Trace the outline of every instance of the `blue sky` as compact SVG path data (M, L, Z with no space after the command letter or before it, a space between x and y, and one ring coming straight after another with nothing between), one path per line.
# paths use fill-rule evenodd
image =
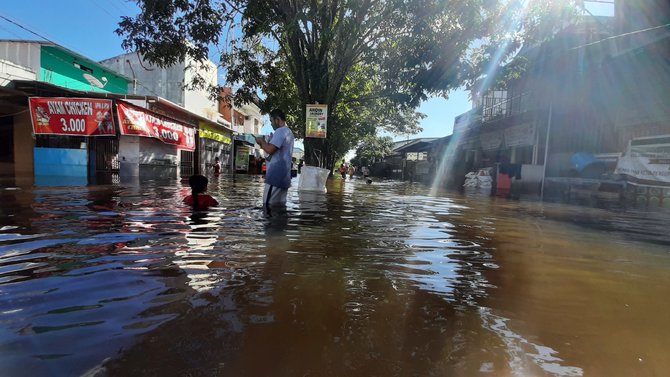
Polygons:
M33 31L53 41L92 59L98 61L124 53L121 47L121 38L114 33L121 15L134 15L139 11L135 3L122 0L69 0L55 1L33 0L4 1L0 14L13 20ZM423 103L419 110L427 115L421 125L424 129L422 133L409 137L441 137L451 133L454 117L470 109L467 93L463 91L458 91L451 94L448 101L442 98L433 98ZM0 39L39 39L38 37L0 18ZM396 139L405 139L406 135L399 135Z
M13 20L33 31L53 41L92 59L99 61L125 52L121 47L121 38L114 33L121 16L137 14L139 10L133 1L121 0L62 0L58 1L32 0L4 0L0 14ZM471 108L467 92L460 90L451 93L448 100L443 98L432 98L425 101L418 110L428 116L421 123L423 130L420 134L408 137L441 137L451 134L455 116L467 111ZM0 39L38 39L38 37L0 18ZM587 8L596 15L612 15L614 7L610 4L592 3ZM396 135L395 140L406 139L408 135ZM270 127L266 126L263 132L270 132Z

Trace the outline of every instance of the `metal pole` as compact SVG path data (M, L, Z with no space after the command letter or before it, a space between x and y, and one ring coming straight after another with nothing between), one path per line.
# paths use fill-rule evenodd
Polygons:
M547 126L547 131L545 145L545 151L543 169L543 176L541 186L541 202L544 198L544 193L546 174L546 170L548 162L549 141L550 137L552 118L553 108L553 104L554 103L550 102L548 115Z

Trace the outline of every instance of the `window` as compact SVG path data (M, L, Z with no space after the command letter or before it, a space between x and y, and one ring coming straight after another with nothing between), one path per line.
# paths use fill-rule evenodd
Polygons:
M86 66L80 64L76 62L73 63L73 64L75 68L81 69L81 70L91 74L93 73L93 70L90 68Z

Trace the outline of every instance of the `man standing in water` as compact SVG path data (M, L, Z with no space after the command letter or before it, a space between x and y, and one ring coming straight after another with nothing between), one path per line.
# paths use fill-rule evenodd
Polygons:
M270 112L270 119L272 127L275 131L269 143L262 137L257 137L256 141L264 151L268 154L266 166L267 170L266 174L263 201L264 206L268 207L280 205L285 205L287 198L287 193L291 183L291 171L292 157L294 142L294 136L292 132L286 124L286 117L283 111L279 109L275 109Z

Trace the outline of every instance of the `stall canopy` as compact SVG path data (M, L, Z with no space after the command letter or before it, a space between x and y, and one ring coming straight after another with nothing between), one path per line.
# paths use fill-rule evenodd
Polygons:
M248 134L241 134L235 136L235 140L243 141L244 142L249 144L253 146L256 143L254 135Z

